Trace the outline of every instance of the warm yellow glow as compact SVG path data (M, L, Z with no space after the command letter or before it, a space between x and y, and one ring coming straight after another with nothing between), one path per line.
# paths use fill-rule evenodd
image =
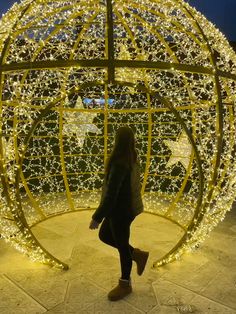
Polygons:
M197 11L182 0L116 0L72 1L26 0L15 5L0 19L0 115L0 169L1 173L0 230L5 239L31 258L55 266L68 267L44 249L31 232L31 226L53 215L86 208L97 208L103 177L104 163L111 150L115 130L124 123L130 125L135 130L142 169L142 188L146 211L166 218L178 224L184 231L184 235L172 250L153 264L158 266L179 258L184 252L192 250L199 245L230 209L235 196L236 161L233 152L235 143L236 75L236 56L223 35Z

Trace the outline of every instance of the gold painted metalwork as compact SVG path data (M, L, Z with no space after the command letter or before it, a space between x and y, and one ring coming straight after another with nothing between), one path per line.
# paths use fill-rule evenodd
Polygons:
M0 21L0 168L1 173L0 220L0 231L5 240L33 259L50 265L67 269L67 265L50 254L37 240L31 230L33 226L45 220L71 211L93 209L98 203L103 178L104 164L111 150L114 133L120 125L127 124L135 130L142 171L142 190L146 213L163 217L179 226L183 235L173 248L153 264L155 268L179 258L184 252L196 249L209 233L224 217L235 198L235 112L236 56L223 35L197 11L182 0L128 0L99 0L73 1L26 0L13 6ZM183 131L188 138L186 157L190 156L187 168L178 162L170 167L166 164L175 152L170 150L165 144L166 139L177 141Z

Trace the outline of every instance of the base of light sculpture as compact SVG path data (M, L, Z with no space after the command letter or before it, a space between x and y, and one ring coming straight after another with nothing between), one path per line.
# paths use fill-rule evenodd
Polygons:
M70 268L70 272L58 272L58 270L50 270L42 264L30 262L27 258L0 240L0 262L1 270L0 291L1 313L45 313L45 311L52 313L111 313L111 305L107 300L107 293L116 284L120 274L119 265L119 257L117 251L101 242L97 236L97 231L87 230L91 212L84 211L53 218L39 224L32 229L42 243L52 252L61 259L68 262ZM171 224L167 223L163 219L146 214L141 215L131 226L131 243L144 248L150 250L150 257L143 275L139 277L136 273L136 264L133 265L132 274L133 294L117 305L120 313L131 313L136 312L155 313L180 313L185 311L199 313L235 313L235 285L233 273L236 257L236 252L231 250L235 245L236 238L232 236L236 232L235 215L233 210L220 225L212 232L212 236L207 239L202 249L197 251L193 254L185 254L180 262L173 263L159 269L158 273L152 270L152 260L162 254L167 245L174 244L170 234L177 234L178 230Z
M136 146L139 153L142 177L142 192L145 198L149 192L155 200L147 211L164 216L169 220L178 223L184 229L184 234L170 251L154 264L159 266L177 259L186 251L193 250L224 217L235 199L235 181L236 167L234 150L235 140L235 75L236 55L223 35L198 12L183 0L136 1L109 0L105 1L38 1L24 0L12 8L0 21L0 60L1 65L0 86L0 189L4 197L0 197L0 223L5 238L17 248L34 259L54 266L67 267L42 247L31 231L32 224L45 220L50 215L54 215L68 210L64 203L64 209L58 211L51 201L41 202L43 192L66 193L69 211L74 211L83 205L74 202L73 191L92 191L101 189L105 162L111 151L114 135L120 125L126 124L133 128L136 138ZM29 206L22 203L21 190L29 197ZM155 212L159 205L159 199L164 196L165 201L160 203L162 210ZM52 206L48 212L44 212L43 203Z
M34 234L43 246L53 255L67 263L71 268L71 264L76 263L73 256L73 252L76 246L76 259L86 258L87 262L91 258L93 262L93 256L84 256L84 246L92 247L104 251L109 247L101 242L98 237L98 230L90 230L89 227L91 216L93 212L92 210L77 210L79 211L52 217L32 227L32 230ZM136 247L140 247L151 252L149 263L149 267L153 267L153 261L159 259L169 251L183 234L182 230L178 225L159 216L154 216L151 214L143 213L134 220L131 226L130 244ZM117 250L110 248L113 250L112 255L117 255ZM100 261L96 261L97 265Z
M44 230L44 226L48 224L53 228L57 228L51 223L52 219L61 225L60 220L69 224L73 223L77 224L80 220L80 213L91 218L93 210L97 208L100 198L100 193L96 192L74 192L74 198L77 210L72 212L68 210L68 203L65 193L58 193L50 194L46 193L38 198L38 203L45 204L41 210L45 216L43 220L39 220L39 216L33 214L33 210L30 206L30 200L27 198L22 198L22 203L25 209L27 221L35 237L46 251L50 252L50 255L61 261L56 265L66 270L68 267L58 250L63 252L63 246L66 251L71 244L68 243L61 247L61 242L58 247L57 243L58 239L52 236L50 242L55 242L52 250L48 247L47 240L44 244L44 237L48 235L42 233L38 234L37 229ZM157 256L153 256L153 267L161 266L166 263L165 258L179 240L183 237L185 230L184 221L178 223L178 217L169 215L169 209L172 203L171 197L167 195L158 195L155 193L146 193L143 198L145 209L144 213L136 217L132 225L141 227L148 232L140 234L141 245L144 237L150 239L150 250L153 251L152 244L153 237L155 238L154 242L157 243L158 252ZM71 227L63 229L59 227L58 237L66 237L66 235L71 233ZM189 223L187 217L191 218L191 211L189 211L189 205L183 203L181 209L186 211L186 219L185 224ZM90 231L88 228L89 222L89 218L87 222L87 227L80 236L88 235ZM162 244L158 245L159 237ZM157 234L160 232L162 233L161 237ZM168 231L165 231L165 227L168 227ZM138 233L135 237L139 238ZM162 234L166 232L166 235ZM82 223L84 224L83 218ZM150 230L152 230L150 235Z

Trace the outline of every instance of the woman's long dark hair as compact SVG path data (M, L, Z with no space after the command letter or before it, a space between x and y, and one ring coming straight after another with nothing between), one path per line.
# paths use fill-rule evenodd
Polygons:
M115 138L115 143L111 154L109 159L108 159L105 171L106 179L108 175L111 167L111 164L115 161L117 161L124 164L130 168L131 170L133 166L133 165L137 160L137 153L135 147L135 138L132 129L127 126L122 126L117 130Z

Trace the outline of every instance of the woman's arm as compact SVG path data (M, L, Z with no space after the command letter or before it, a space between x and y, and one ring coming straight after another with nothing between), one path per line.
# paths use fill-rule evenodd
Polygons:
M92 217L93 220L100 223L106 215L110 212L112 212L114 207L116 206L117 198L119 194L120 188L125 177L128 171L128 169L126 165L119 163L114 163L111 167L107 182L107 186L106 189L105 194L99 206L95 212Z

